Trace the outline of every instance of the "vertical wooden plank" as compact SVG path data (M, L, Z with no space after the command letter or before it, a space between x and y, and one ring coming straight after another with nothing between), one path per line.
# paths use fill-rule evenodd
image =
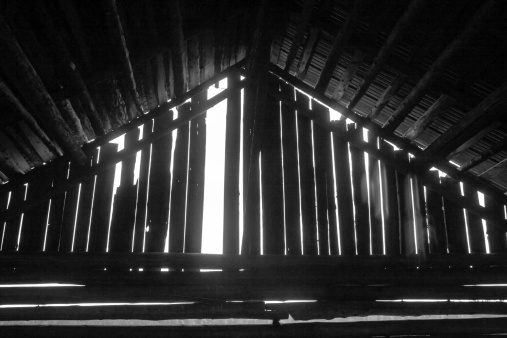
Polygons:
M36 252L43 250L45 233L47 223L49 207L49 198L25 213L21 233L19 247L19 251ZM28 184L27 198L32 199L40 199L43 194L51 188L51 171L50 165L39 167L37 177L31 180Z
M384 250L382 222L382 211L380 182L379 167L379 161L372 156L368 156L369 186L369 217L371 229L371 242L372 254L383 254ZM369 134L369 143L374 143L378 148L379 139L376 137L371 137Z
M486 222L487 232L487 236L489 244L490 253L498 253L507 251L506 231L501 228L497 225L492 222ZM485 195L484 197L485 203L485 207L489 209L496 219L501 220L505 220L504 206L495 199Z
M22 214L20 214L8 220L7 221L4 227L3 238L1 249L3 251L18 251L18 238L19 234L22 224ZM26 185L21 185L14 187L11 191L10 199L7 209L11 209L21 204L25 200L25 196L27 188Z
M243 224L244 228L243 235L241 253L249 255L256 255L260 254L260 190L259 165L259 150L257 146L252 145L253 129L253 122L255 98L255 92L252 87L247 86L244 91L244 107L243 130L243 180L244 202L244 220Z
M468 226L469 236L469 241L470 245L471 253L486 253L485 239L483 226L481 218L475 214L471 212L467 211L466 214ZM477 190L473 186L469 184L464 184L464 191L465 197L469 198L474 204L478 205L479 203Z
M347 127L345 118L336 122L336 130L333 134L333 142L335 161L336 190L337 194L339 228L340 246L342 255L356 255L356 246L354 224L353 203L350 164L349 147L348 143L338 136L339 133L346 133Z
M414 238L414 224L413 219L412 198L410 177L400 172L396 172L396 177L399 213L400 227L401 253L404 255L410 255L415 254L415 250L416 244ZM408 160L408 154L398 151L394 153L396 158L404 161Z
M204 193L205 158L206 142L206 112L190 122L190 133L188 184L188 192L185 240L185 244L184 251L188 253L201 253L203 213ZM197 103L205 102L207 97L207 90L195 96L196 104Z
M357 242L357 251L359 255L370 255L370 227L369 223L367 181L364 151L358 148L350 146L350 150L352 162L352 171L353 193L355 212L355 226ZM363 129L356 125L356 129L353 132L354 137L359 141L363 141Z
M169 204L171 182L170 163L171 165L172 134L169 134L153 143L152 148L151 167L150 171L147 213L147 225L149 228L146 234L146 252L163 252L168 230ZM172 110L166 114L154 120L154 134L165 130L166 126L173 118Z
M88 244L88 234L89 236L91 218L96 177L95 174L83 180L81 184L81 188L79 200L77 220L74 238L73 252L85 252ZM93 157L90 162L90 166L97 162L99 153L99 148L95 149Z
M466 233L466 226L464 216L463 208L460 207L453 203L452 199L444 198L444 210L448 241L448 247L449 253L468 253L468 249ZM461 196L460 183L459 181L455 180L448 176L441 178L442 184L447 191L447 192L454 196Z
M76 214L78 205L79 193L79 186L76 186L66 191L65 204L63 213L60 236L59 249L60 252L70 252L72 248L72 243L74 234L74 230L76 218ZM79 174L79 167L75 163L71 163L69 167L68 178L72 179Z
M113 205L113 214L111 224L109 240L109 252L130 252L132 248L132 244L135 221L135 213L137 185L133 183L136 157L135 153L122 161L122 165L120 185L117 189ZM139 136L139 130L137 128L125 134L124 148L128 149L137 143Z
M259 136L261 143L261 172L262 202L263 236L264 254L284 254L285 250L284 231L284 218L282 164L282 156L280 126L280 102L269 95L266 101L266 108L263 112ZM279 91L278 82L273 78L269 76L268 83L268 90L271 92Z
M0 213L6 212L4 211L7 210L10 192L4 189L0 191ZM0 251L2 251L3 243L3 239L5 230L6 222L2 222L1 224L0 222Z
M63 223L63 218L66 195L66 191L51 199L51 205L48 225L46 231L47 232L46 239L46 244L45 251L51 252L55 252L59 251L60 236ZM60 187L67 178L69 166L69 161L58 161L55 165L52 181L52 187Z
M283 158L284 187L285 191L285 211L286 233L286 246L288 255L301 255L301 240L300 217L300 200L299 189L297 133L296 114L295 110L282 103L282 136ZM287 101L294 101L294 87L281 82L281 92Z
M171 197L171 209L169 235L169 252L183 253L184 243L184 236L186 209L187 182L188 174L188 150L190 123L184 125L177 130L177 134L174 157L173 178ZM184 114L190 109L188 104L179 108L179 114Z
M88 252L106 252L111 208L115 173L115 167L110 167L97 175L92 214L92 218L91 222L88 248ZM100 147L99 163L113 154L117 152L118 144L108 143Z
M426 255L429 251L429 245L427 224L426 217L426 206L424 198L424 186L420 183L420 179L416 176L414 174L411 178L413 201L413 206L414 228L416 241L417 253L420 255Z
M384 216L385 238L386 255L398 255L401 253L400 248L400 226L399 209L397 189L397 180L396 171L391 167L381 162L382 188L383 210ZM379 146L381 150L394 157L394 148L384 140L381 140Z
M303 254L308 255L315 255L318 253L317 240L317 224L315 204L315 183L313 161L312 136L312 121L308 118L299 113L297 116L298 130L300 173L301 203L303 238ZM308 107L309 104L307 96L297 91L296 96L296 101L300 101L302 106Z
M234 91L227 99L226 133L225 154L224 189L224 217L223 240L223 254L239 254L239 193L240 153L241 119L241 91ZM228 79L228 87L234 88L240 80L239 74L233 74Z
M166 72L164 64L164 57L163 53L158 53L156 57L154 58L153 62L152 67L154 71L155 84L157 91L157 97L159 105L163 103L168 101L168 94L166 88L166 75L165 77Z
M318 244L320 255L329 255L329 229L327 203L326 163L327 158L329 151L329 132L322 127L314 123L313 128L314 160L315 160L315 179L316 187L317 209ZM312 101L312 110L318 120L329 121L330 117L329 109L314 101Z
M152 145L150 144L142 149L141 154L139 170L139 177L137 187L138 187L137 194L137 209L134 234L134 252L143 252L146 226L148 191L150 168L150 164L152 149ZM150 120L143 125L143 139L147 138L153 131L153 120Z
M447 241L445 221L443 210L443 201L442 196L432 190L427 189L426 193L429 234L429 252L440 254L447 253ZM435 184L439 184L440 180L438 171L431 171L426 174L433 180Z

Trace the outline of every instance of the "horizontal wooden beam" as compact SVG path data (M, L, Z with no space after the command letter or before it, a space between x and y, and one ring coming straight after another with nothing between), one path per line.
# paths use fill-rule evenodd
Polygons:
M88 337L92 336L103 337L144 337L148 336L201 337L251 337L253 332L258 336L269 338L290 337L334 337L338 336L355 337L369 337L373 334L381 336L408 335L438 335L447 337L451 335L462 336L501 333L507 332L507 321L503 318L481 318L477 319L443 319L421 320L395 320L362 321L339 323L284 323L280 326L271 325L216 325L166 326L156 325L144 326L122 326L118 325L110 326L91 326L69 325L53 326L32 325L28 326L10 325L0 326L0 333L4 336L28 337L32 336L45 337Z
M507 138L506 136L503 140L494 145L490 148L483 152L478 156L472 159L463 165L458 169L463 172L464 172L471 169L476 166L485 161L491 157L495 155L501 151L507 149Z

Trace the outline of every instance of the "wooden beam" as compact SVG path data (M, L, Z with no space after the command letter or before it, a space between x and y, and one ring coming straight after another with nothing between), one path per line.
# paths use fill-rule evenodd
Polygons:
M320 35L318 28L311 28L310 32L308 37L298 64L296 72L296 77L302 80L306 77L307 71L310 65L310 61L312 58L316 48L319 35Z
M124 74L128 83L129 89L130 94L138 111L138 115L143 115L144 111L142 106L140 102L136 87L136 82L126 42L124 32L116 3L116 0L107 0L107 6L110 11L111 19L111 29L115 37L119 43L120 49L120 57Z
M505 82L456 123L445 132L436 140L432 143L423 151L418 159L422 162L426 161L428 166L430 162L435 162L440 159L445 159L451 152L464 143L479 131L490 123L493 118L502 114L507 102L507 82Z
M28 172L31 168L28 163L5 133L0 131L0 156L1 160L5 163L6 167L8 168L14 173L22 174Z
M360 50L356 49L352 57L350 62L341 78L331 97L339 102L344 95L346 90L350 84L360 66L361 63L364 57L364 55Z
M504 139L483 152L478 156L470 160L459 168L460 171L464 172L471 169L476 166L485 161L491 157L495 155L501 151L507 148L507 137L504 138Z
M341 56L348 44L350 38L359 20L358 19L360 12L363 7L363 0L354 1L354 6L333 42L332 46L315 87L316 91L324 93L332 77L335 68L338 63Z
M373 120L382 110L390 101L391 99L397 92L401 87L407 78L406 75L399 73L390 85L386 89L379 98L376 103L372 108L370 112L367 117Z
M184 38L182 22L182 17L180 11L178 0L171 0L169 3L168 17L169 23L169 28L171 47L172 64L174 75L174 84L175 88L174 92L177 98L178 97L185 93L188 89L188 73L186 45Z
M477 144L477 142L483 138L492 131L494 130L501 125L501 122L497 121L492 121L488 126L481 130L469 139L450 154L447 157L451 159L459 155L467 150L476 144Z
M472 37L476 35L479 30L481 24L493 11L495 7L495 1L491 0L482 6L480 10L476 12L463 31L457 36L453 40L439 56L424 75L411 92L398 107L388 120L384 124L384 128L393 133L396 129L410 113L412 110L424 96L432 83L441 77L445 68L447 67L454 56L465 47Z
M348 104L349 109L353 109L365 93L385 64L389 55L390 55L399 41L407 31L407 29L423 6L425 0L412 0L402 16L398 21L375 58L373 63L364 77L359 88L351 99L349 106Z
M286 61L284 71L289 72L291 68L297 53L301 45L304 34L307 26L312 15L316 0L306 0L303 4L299 22L297 26L296 30Z
M435 119L452 105L456 102L454 99L444 94L439 97L424 113L415 123L411 125L409 129L405 132L404 137L413 140L417 138L425 129L428 125L432 123Z
M26 55L19 45L5 21L1 19L0 26L0 57L4 71L24 88L24 93L38 108L36 112L36 116L46 129L54 132L59 142L67 153L78 163L83 164L86 162L86 156L72 136L72 132L61 116L55 104L46 89L42 81L28 60Z

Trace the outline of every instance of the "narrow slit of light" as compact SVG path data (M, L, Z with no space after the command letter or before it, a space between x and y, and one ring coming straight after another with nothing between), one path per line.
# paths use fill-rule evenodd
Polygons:
M264 245L263 240L263 207L262 198L263 194L262 187L262 159L262 154L263 153L259 152L259 187L260 195L259 193L260 217L260 254L263 255L263 249Z
M414 243L415 253L417 256L418 252L418 247L417 226L417 218L415 202L414 191L414 182L412 178L410 178L410 185L411 197L412 209L413 221Z
M42 308L47 307L92 307L115 306L160 306L183 305L192 305L196 302L183 302L165 303L159 302L161 303L76 303L60 304L56 303L52 304L14 304L0 305L0 308L27 308L38 307Z
M152 156L153 146L154 145L150 144L149 149L149 159L147 179L146 201L145 206L145 212L143 224L142 223L143 229L143 240L142 251L144 254L146 247L146 235L149 229L149 225L147 224L148 220L148 210L147 208L149 201L150 179L151 173ZM151 124L152 128L151 132L153 132L154 123L153 125L153 123Z
M46 250L47 236L49 224L49 222L51 211L52 203L52 199L50 199L49 202L47 215L46 220L44 236L43 248L43 252Z
M369 223L369 250L370 256L373 252L373 248L372 227L372 220L374 216L373 213L373 206L371 202L372 198L370 188L370 173L369 158L369 154L363 151L363 156L365 168L366 176L367 200L368 198L368 211L369 215L368 219ZM363 141L368 142L369 131L362 127L363 135Z
M191 137L191 132L190 134L192 120L191 122L190 120L186 125L187 126L189 130L188 135L187 150L186 155L187 153L187 159L186 178L187 176L186 183L185 191L184 216L183 237L183 252L186 252L186 238L187 220L188 202L189 178L188 180L190 161Z
M336 175L335 156L335 152L333 138L333 133L330 133L331 141L332 166L333 170L333 179L335 183L333 187L334 198L335 206L336 206L335 211L337 223L336 228L337 226L337 232L338 250L338 254L341 255L342 254L341 245L341 241L340 224L338 210L338 202L336 186L337 179Z
M489 254L490 252L489 242L487 232L487 225L485 220L481 218L481 222L484 236L486 253ZM480 206L485 207L485 198L483 193L477 191L479 203Z
M118 162L115 166L114 182L112 190L113 190L110 205L111 205L108 224L108 231L106 248L106 252L109 252L109 247L111 228L113 214L114 208L114 200L116 193L117 189L120 185L121 176L122 172L122 162ZM117 152L124 149L125 137L125 133L117 138L108 143L114 143L118 144Z
M0 284L0 288L37 288L58 287L82 287L86 285L76 284L72 284L52 283L36 283L34 284Z
M316 234L317 244L317 254L320 255L320 249L321 245L320 244L319 227L321 226L319 223L318 215L317 194L317 187L315 158L314 135L314 124L313 120L310 121L311 131L311 138L312 160L312 170L314 186L314 199L315 203L314 204L316 225L314 230ZM311 108L311 103L312 101L310 99L310 110Z
M243 132L244 125L243 121L244 117L244 89L241 89L240 96L241 103L240 106L240 151L239 178L239 197L238 195L239 201L239 252L242 253L242 242L244 227L244 206L243 201L244 196L244 191L243 182L244 184L243 175L243 169L244 153L243 149L244 143L243 144L244 130ZM245 78L241 77L241 81Z
M469 223L468 214L465 208L462 209L462 210L464 218L466 235L468 252L469 254L471 253L471 249L469 231ZM464 196L464 187L463 182L460 182L460 190L461 196Z
M355 251L356 255L358 254L357 247L357 233L356 229L357 225L356 214L356 208L354 196L355 195L355 191L353 181L353 169L352 158L350 148L350 143L347 143L347 148L349 159L349 165L351 188L352 196L352 200L354 223L354 238L355 244L354 242L355 247Z
M385 201L384 200L384 188L384 178L382 174L381 166L381 162L379 159L377 162L377 167L379 180L379 184L380 206L381 216L382 232L383 254L386 255L386 230L384 208ZM377 146L377 148L380 148L380 139L378 139Z
M91 222L93 215L94 206L95 202L95 197L97 178L97 174L96 176L95 174L94 179L92 194L91 208L89 221L88 226L87 240L86 247L86 251L87 253L89 249L91 229ZM94 163L99 163L100 159L101 148L99 146L97 154L97 159Z
M282 179L282 188L283 206L283 210L282 214L284 218L283 222L284 228L284 254L287 255L287 237L286 214L286 206L285 183L285 176L284 159L283 136L282 110L282 103L283 102L279 101L279 113L280 135L280 141L281 157Z
M77 196L78 194L77 201L76 211L75 213L73 229L72 241L71 248L71 252L75 251L74 250L75 239L77 224L79 213L80 210L79 209L81 194L81 190L82 184L80 183L78 187L78 191Z
M295 111L296 129L297 151L297 160L298 178L298 182L299 204L299 208L300 222L299 226L300 232L300 238L301 252L304 256L304 244L303 246L304 239L303 231L302 208L302 204L301 181L300 164L299 147L299 134L298 125L299 127L298 120L298 113L299 112ZM294 101L296 101L296 90L294 90Z
M139 189L139 184L137 184L135 209L134 216L134 225L132 231L131 252L134 252L135 240L135 235L137 226L141 226L137 224L138 207L139 195L140 190ZM141 159L142 153L142 149L136 153L136 157L134 171L134 177L133 184L138 183L139 179ZM139 132L139 136L138 140L142 140L144 136L143 131L144 133L144 125L139 127L138 126Z
M171 155L170 172L170 176L173 181L171 184L171 190L169 196L169 209L168 213L166 238L164 246L164 252L168 254L169 250L170 222L172 210L171 207L173 195L172 193L173 191L172 187L174 186L174 156L175 152L177 135L178 131L178 128L175 128L171 133L171 137L172 141L171 146ZM179 113L177 109L173 109L173 120L175 120L179 117Z
M24 213L22 213L19 225L19 229L17 239L16 251L19 251L20 242L24 218ZM28 190L28 183L26 183L24 184L25 188L24 197L23 201L26 201L26 198Z
M5 234L6 226L7 223L5 221L3 224L2 235L0 243L0 251L2 251L3 247L4 238ZM12 194L12 193L13 192L9 191L7 200L6 209L7 211L9 207Z

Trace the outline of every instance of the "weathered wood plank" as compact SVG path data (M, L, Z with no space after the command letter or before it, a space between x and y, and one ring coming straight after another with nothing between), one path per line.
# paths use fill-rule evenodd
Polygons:
M108 242L108 238L110 219L110 215L112 204L113 189L115 173L115 167L110 167L103 171L97 175L90 228L89 241L87 251L92 252L106 252ZM98 162L100 163L108 158L112 155L117 152L118 144L109 143L101 146Z
M184 252L195 253L201 252L204 196L206 144L206 112L190 122L188 179L186 228ZM206 101L207 92L204 92L197 95L194 100L200 103Z
M179 1L173 0L169 4L168 16L171 45L172 64L174 75L174 87L175 85L174 94L178 97L187 91L188 87L187 50L183 32L182 22L182 18L179 6Z
M384 237L382 221L381 187L379 169L379 161L372 156L368 156L369 189L369 214L371 238L371 244L372 254L382 254L384 251ZM369 143L371 143L378 147L379 141L377 137L372 137L369 132Z
M413 206L414 227L415 237L417 252L420 255L425 255L429 253L429 241L428 234L427 219L426 206L424 196L424 187L421 182L421 181L416 175L412 175L411 179Z
M367 118L374 119L390 101L391 99L397 92L401 87L405 81L407 77L403 74L398 74L393 81L380 96L376 103L372 108Z
M318 39L320 34L318 28L312 28L309 33L309 37L308 37L301 57L299 61L297 70L296 71L296 75L299 79L303 80L306 76L306 74L310 65L310 61L312 58L316 48Z
M137 184L138 188L137 193L137 208L134 235L134 245L133 252L143 252L145 243L147 212L148 190L149 185L150 169L152 150L152 146L150 145L141 150L139 177ZM153 130L153 120L149 120L142 126L143 134L143 139L145 139L151 135Z
M448 249L450 253L468 253L467 237L466 232L466 227L463 209L452 202L452 199L444 198L444 212L447 232L448 244ZM447 191L456 196L461 196L460 182L455 180L448 176L441 178L442 184Z
M312 136L312 122L308 117L298 114L297 119L299 154L300 183L301 195L302 229L303 245L303 254L308 255L315 255L318 253L317 232L317 219L315 207L316 203L315 198L315 181L313 161ZM307 96L299 92L296 92L296 101L301 103L303 106L308 107L309 103Z
M51 252L55 252L59 251L60 239L61 229L62 231L64 207L65 205L66 192L64 191L58 195L51 197L51 205L47 228L46 231L46 242L45 251ZM69 161L59 161L54 163L53 175L51 179L53 188L59 188L68 177Z
M163 252L168 231L169 209L171 182L171 175L170 171L172 144L172 134L170 133L153 143L152 148L147 209L147 214L146 251L151 252ZM167 126L173 119L173 114L170 110L168 113L154 120L154 129L153 133L156 134L166 130Z
M271 96L268 96L265 109L260 117L260 126L258 136L261 143L261 161L262 213L263 239L263 254L284 254L285 250L285 235L283 189L282 154L280 123L280 102ZM268 83L268 90L278 92L279 88L278 81L269 76Z
M0 132L0 158L6 162L12 170L18 173L24 173L29 172L31 168L27 161L4 132Z
M472 213L467 210L466 214L468 226L469 240L470 247L471 253L486 253L485 239L485 235L483 227L482 219L473 213ZM479 204L478 193L474 187L464 183L464 191L465 197L471 199L474 203Z
M9 141L11 141L16 150L18 150L21 157L23 159L26 161L30 169L42 165L43 162L39 155L35 152L34 148L30 145L25 135L18 130L20 129L15 126L5 126L3 129L8 137Z
M350 160L348 143L336 135L339 132L346 132L347 128L345 119L337 121L336 126L337 131L333 131L333 140L335 167L336 187L338 206L339 234L341 251L341 255L346 255L350 256L356 254L356 248L353 206L353 200L350 167Z
M225 154L224 185L224 214L223 237L223 254L239 254L239 223L240 219L239 206L239 187L240 183L239 176L240 172L241 118L241 92L237 91L228 97L227 104ZM239 75L228 77L228 86L235 87L239 79Z
M332 98L338 101L340 101L344 95L352 80L355 76L359 68L364 57L363 52L357 49L353 53L351 60L339 81L332 95Z
M507 251L507 244L506 233L505 229L498 228L495 224L491 222L486 222L487 233L487 237L489 244L490 252L493 253L503 252ZM494 199L486 195L484 196L485 202L485 206L493 213L493 217L499 220L504 220L505 218L504 206L495 199Z
M65 196L65 201L62 219L59 242L58 250L62 252L68 252L72 251L72 245L74 236L74 232L76 221L77 220L76 216L80 194L79 191L79 185L67 190ZM72 179L77 177L80 172L79 168L76 164L71 162L69 168L68 179Z
M326 188L327 206L329 229L329 235L330 255L339 255L339 245L338 226L337 211L336 200L335 185L333 163L332 150L331 146L332 138L332 133L328 133L326 142L328 143L326 158Z
M352 166L353 197L354 201L355 226L357 245L357 251L359 255L369 255L370 253L371 240L370 235L370 226L369 222L367 180L365 162L365 153L361 149L351 146L350 151ZM363 140L363 128L361 128L356 125L354 135L357 140Z
M317 211L318 233L318 239L319 255L330 255L329 242L329 227L327 201L327 184L326 180L327 168L326 164L328 159L326 158L329 154L329 131L314 123L313 128L314 162L315 162L315 175L316 193ZM320 119L326 122L330 120L329 109L312 100L312 108L313 112L316 116L316 119Z
M412 202L411 182L409 176L398 171L396 171L396 179L397 189L400 226L401 253L404 255L408 255L415 254L416 250L416 245L414 235L414 224ZM407 160L408 155L398 151L395 154L395 158L401 160Z
M443 209L443 201L442 196L432 190L428 189L426 192L428 225L429 231L429 252L432 254L442 254L447 253L447 242L446 227ZM440 180L438 171L430 171L427 176L434 180L434 184L439 184Z
M0 248L1 251L18 251L18 237L21 229L22 223L22 214L20 214L15 217L5 223L4 223L2 240ZM21 185L10 191L10 199L8 205L7 210L12 208L22 203L25 199L27 187L26 185Z
M159 105L164 103L168 101L169 97L166 88L166 70L164 64L164 54L159 52L152 61L152 65L151 65L154 76L157 96L157 100Z
M385 233L385 253L388 255L398 255L401 253L400 230L400 221L399 206L397 190L397 176L396 171L385 163L381 161L380 165L381 169L382 191L383 209ZM384 140L380 140L379 148L386 152L390 157L394 158L394 148Z

